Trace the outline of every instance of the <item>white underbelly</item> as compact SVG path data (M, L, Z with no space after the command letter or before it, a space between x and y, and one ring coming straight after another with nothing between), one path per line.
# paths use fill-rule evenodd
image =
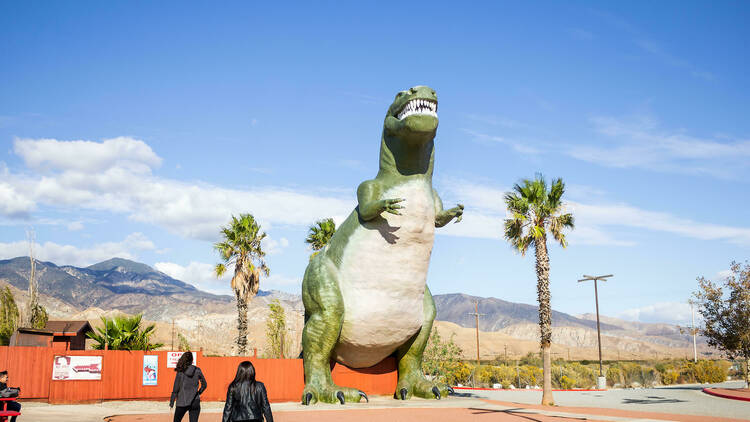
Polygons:
M423 323L423 301L430 256L433 247L435 211L431 185L424 181L413 181L394 188L384 193L382 199L405 198L401 216L387 213L355 230L344 251L339 272L339 283L344 302L345 312L340 340L334 352L337 360L351 367L368 367L376 364L389 355L419 331Z

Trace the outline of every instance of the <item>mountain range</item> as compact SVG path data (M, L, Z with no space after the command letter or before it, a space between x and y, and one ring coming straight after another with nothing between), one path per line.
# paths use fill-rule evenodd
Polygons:
M190 340L193 347L203 347L207 353L230 353L235 335L236 310L233 296L207 293L144 264L121 258L113 258L84 268L37 261L36 270L41 302L54 319L87 319L96 325L101 316L121 312L130 314L143 313L144 318L157 324L157 340L171 346L174 337L171 325ZM484 345L481 349L483 358L496 357L510 350L511 356L538 350L538 307L531 305L454 293L434 296L437 309L436 327L445 336L452 336L467 356L476 356L474 311L476 302L482 314L479 325ZM683 356L692 352L692 340L676 326L625 321L603 316L601 322L603 348L613 357L624 357ZM290 341L289 354L299 354L304 309L299 295L275 291L261 291L250 303L248 314L251 343L262 349L265 345L264 327L270 301L279 300L286 310ZM553 310L553 352L573 358L593 358L596 345L596 316L586 314L575 316ZM23 312L30 268L29 257L0 260L0 284L10 285ZM702 338L700 345L702 353L708 350Z

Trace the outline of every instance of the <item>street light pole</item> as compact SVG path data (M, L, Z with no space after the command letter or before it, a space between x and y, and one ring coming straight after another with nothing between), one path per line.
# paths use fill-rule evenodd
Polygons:
M693 338L694 360L694 362L697 362L697 351L696 336L695 321L694 314L694 310L693 306L694 304L693 300L689 300L688 303L690 304L691 312L691 331Z
M598 276L583 275L583 279L578 280L578 282L589 281L594 281L597 325L598 350L599 356L599 378L597 382L597 387L601 389L606 388L606 378L604 378L602 368L602 353L601 346L600 323L598 300L598 288L597 283L599 280L604 281L608 278L614 276L611 274L608 275Z

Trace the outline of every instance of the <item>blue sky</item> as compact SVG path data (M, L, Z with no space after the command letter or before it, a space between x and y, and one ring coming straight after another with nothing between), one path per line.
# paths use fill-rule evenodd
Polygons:
M35 228L38 257L60 264L89 265L116 255L140 260L208 291L228 292L228 283L209 276L217 257L211 247L231 213L250 212L260 219L269 236L267 256L272 275L262 286L296 293L310 252L303 242L309 224L322 217L344 218L354 205L357 184L375 175L383 116L396 91L423 83L437 89L440 104L435 184L447 206L460 201L467 206L464 222L438 231L428 281L433 293L461 292L533 304L536 298L533 254L522 258L502 240L503 194L514 182L539 172L566 180L568 207L576 215L578 228L569 235L570 248L551 247L552 306L568 313L593 312L593 287L576 283L582 274L615 273L600 290L602 313L631 319L685 323L690 319L686 302L700 275L718 279L732 260L747 260L750 250L750 184L750 122L748 118L748 2L639 2L445 3L387 2L284 4L149 2L0 2L0 259L26 254L25 230Z

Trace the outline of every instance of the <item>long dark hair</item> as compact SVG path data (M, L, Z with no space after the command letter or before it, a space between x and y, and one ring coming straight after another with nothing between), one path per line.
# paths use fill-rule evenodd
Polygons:
M193 357L192 352L183 352L176 365L175 370L177 372L184 372L193 362Z
M254 367L250 361L243 361L238 366L235 378L230 385L229 389L234 391L238 398L242 398L247 397L248 394L252 395L255 393L256 383L256 376Z

